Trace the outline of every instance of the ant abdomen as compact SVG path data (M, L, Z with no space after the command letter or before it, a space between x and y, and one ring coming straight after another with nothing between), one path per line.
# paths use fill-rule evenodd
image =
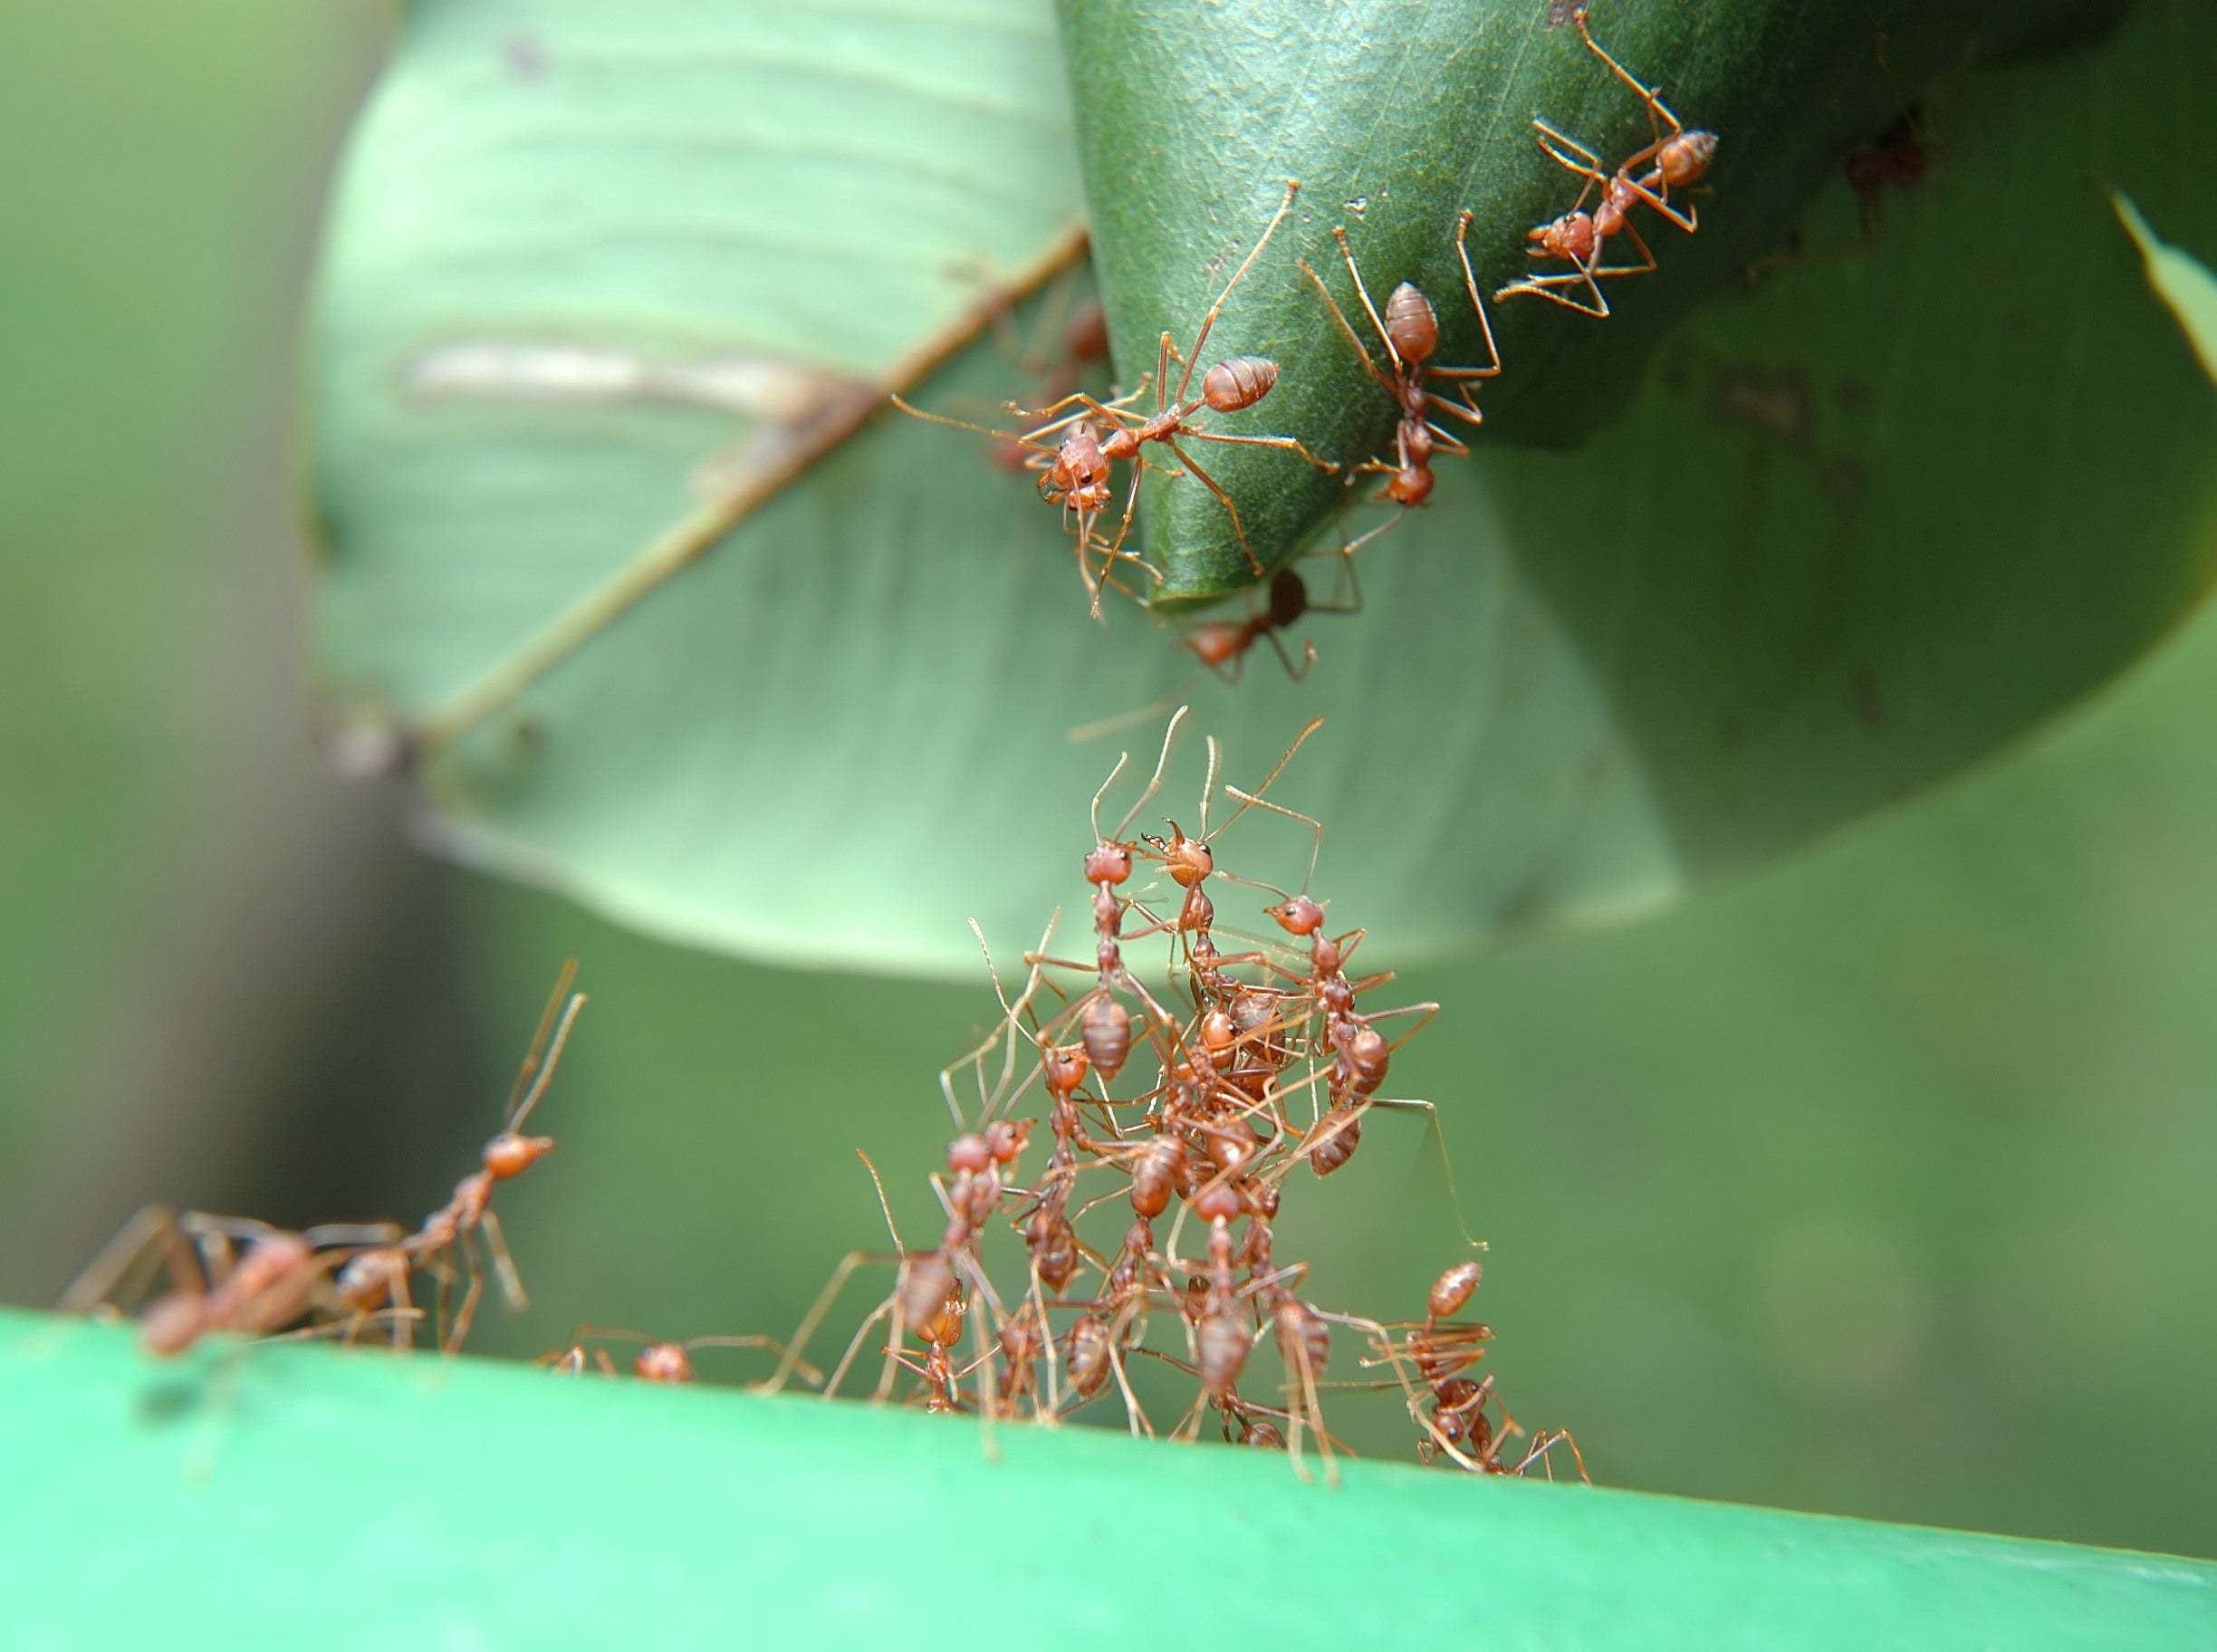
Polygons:
M1202 395L1210 408L1223 412L1242 410L1252 407L1266 396L1277 380L1280 370L1271 359L1256 356L1241 356L1222 360L1210 368L1203 378Z
M1384 312L1385 331L1396 351L1405 362L1420 362L1428 358L1438 343L1438 325L1435 310L1422 293L1410 283L1403 282L1392 293Z
M1097 1316L1088 1313L1074 1322L1066 1336L1067 1367L1072 1385L1082 1398L1090 1399L1101 1390L1110 1376L1112 1344L1107 1325Z
M1123 1004L1111 996L1098 997L1085 1014L1082 1030L1082 1043L1092 1065L1106 1081L1114 1079L1121 1070L1128 1055L1131 1037L1130 1015Z
M1430 1289L1427 1306L1435 1318L1451 1317L1467 1304L1482 1278L1482 1263L1475 1259L1453 1264L1444 1271Z

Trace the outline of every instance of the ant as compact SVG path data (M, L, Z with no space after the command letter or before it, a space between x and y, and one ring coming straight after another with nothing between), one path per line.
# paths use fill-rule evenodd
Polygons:
M1531 293L1597 319L1607 319L1612 312L1598 283L1604 278L1648 274L1659 267L1654 255L1630 218L1630 208L1640 199L1627 178L1603 173L1594 152L1542 120L1534 119L1542 149L1556 162L1588 179L1571 210L1527 232L1527 255L1564 261L1575 266L1569 271L1527 277L1502 287L1495 300ZM1622 233L1638 249L1641 264L1605 266L1600 263L1607 241ZM1557 288L1582 284L1593 294L1591 304L1564 295ZM1598 182L1603 196L1596 210L1588 213L1584 206Z
M264 1339L317 1311L341 1308L327 1276L349 1247L389 1242L397 1232L389 1225L335 1225L293 1233L249 1218L223 1217L151 1205L137 1213L63 1296L60 1311L90 1314L139 1273L149 1255L166 1268L174 1287L139 1314L139 1340L146 1352L162 1359L183 1355L207 1336L225 1334ZM245 1241L245 1251L234 1254L236 1241Z
M1279 635L1310 613L1358 613L1362 606L1358 583L1348 600L1324 603L1313 601L1299 571L1290 566L1280 568L1272 577L1264 607L1242 620L1204 620L1186 633L1186 644L1203 663L1229 683L1238 681L1245 656L1258 640L1268 640L1291 681L1302 681L1319 656L1312 642L1303 640L1298 667ZM1350 581L1354 578L1351 552L1338 552Z
M1700 181L1713 161L1720 140L1716 133L1702 130L1689 130L1653 89L1641 82L1594 39L1588 24L1588 9L1581 5L1571 14L1584 42L1645 103L1651 127L1651 144L1629 155L1619 166L1615 176L1627 186L1632 195L1689 235L1698 230L1697 209L1692 206L1683 213L1669 204L1670 188L1689 189ZM1665 121L1671 130L1666 136L1661 129ZM1648 168L1644 175L1635 176L1643 166Z
M1630 74L1590 34L1587 9L1580 5L1570 14L1587 46L1639 96L1647 108L1652 142L1626 158L1613 173L1605 172L1596 153L1541 119L1533 120L1540 149L1554 161L1587 180L1572 210L1527 233L1529 256L1563 260L1574 267L1569 271L1525 278L1499 289L1496 299L1532 293L1583 313L1605 320L1611 312L1598 283L1601 278L1653 273L1657 262L1630 217L1633 206L1645 203L1687 234L1698 230L1697 209L1679 210L1669 202L1671 187L1690 188L1705 174L1719 143L1714 132L1688 130L1655 91ZM1640 255L1641 263L1604 267L1600 263L1607 242L1621 234L1628 237ZM1590 304L1563 294L1558 288L1582 286L1593 295ZM1584 205L1598 185L1601 192L1599 205L1589 214Z
M360 1321L381 1297L397 1314L408 1306L408 1279L417 1269L431 1269L440 1276L442 1350L456 1352L465 1338L482 1294L484 1268L476 1245L482 1232L508 1301L520 1308L528 1300L491 1200L496 1184L521 1176L556 1146L552 1138L523 1136L521 1129L546 1092L586 995L569 992L577 970L571 959L560 975L511 1092L509 1112L504 1127L481 1150L481 1167L457 1183L448 1202L427 1216L419 1231L396 1243L364 1251L349 1262L335 1283L338 1296ZM471 1263L469 1284L451 1323L445 1317L445 1294L452 1277L451 1260L458 1250Z
M1805 250L1798 230L1790 235L1781 249L1756 260L1747 270L1751 287L1768 271L1794 265L1839 262L1871 255L1883 222L1884 198L1888 187L1905 190L1920 184L1942 153L1942 146L1925 136L1923 104L1903 98L1886 54L1887 37L1882 32L1875 37L1875 53L1896 102L1896 113L1868 143L1844 157L1841 170L1857 202L1857 237L1851 245L1818 251Z
M1368 460L1354 468L1352 474L1383 473L1390 475L1379 496L1409 509L1425 503L1435 485L1429 464L1435 447L1467 456L1468 447L1431 419L1435 408L1476 427L1483 419L1466 388L1460 399L1452 400L1425 388L1425 377L1467 382L1492 379L1502 371L1500 355L1470 265L1465 243L1472 215L1463 213L1455 237L1469 293L1484 333L1491 366L1454 368L1426 364L1438 341L1438 321L1432 304L1413 283L1404 281L1389 294L1383 318L1369 298L1343 227L1332 230L1365 311L1385 347L1392 371L1379 368L1317 273L1304 261L1300 264L1371 378L1391 397L1399 411L1396 440L1397 463ZM1384 531L1383 527L1365 535L1341 554L1348 554Z
M783 1359L785 1346L766 1335L699 1336L681 1342L658 1340L638 1331L581 1326L569 1349L542 1357L539 1363L575 1376L582 1374L588 1342L634 1341L644 1344L632 1361L632 1375L644 1381L666 1385L689 1384L696 1380L691 1352L699 1348L759 1348L773 1350ZM594 1348L591 1352L603 1374L613 1377L617 1373L605 1348ZM796 1361L796 1369L811 1384L821 1383L822 1375L804 1361Z
M1036 488L1043 501L1061 507L1066 531L1075 515L1077 564L1089 594L1090 618L1101 619L1101 586L1116 562L1132 562L1158 582L1161 576L1143 557L1121 550L1122 534L1114 546L1099 546L1103 558L1101 573L1096 576L1088 555L1096 546L1093 527L1113 501L1110 457L1098 431L1091 408L1106 410L1114 406L1085 398L1089 407L1023 433L1004 431L917 408L895 393L891 402L911 417L993 437L1007 451L1021 454L1020 467L1039 473Z
M1291 210L1300 187L1297 180L1289 180L1284 198L1262 235L1210 307L1187 353L1177 352L1170 331L1160 334L1157 368L1152 377L1156 404L1155 413L1144 416L1126 405L1141 391L1105 403L1080 390L1025 417L1044 417L1073 403L1111 428L1099 446L1108 460L1132 460L1136 466L1123 520L1109 556L1115 560L1138 560L1121 551L1136 510L1140 475L1147 466L1142 452L1147 443L1162 443L1216 498L1228 514L1239 545L1258 578L1267 571L1249 543L1235 504L1220 485L1179 444L1179 437L1284 450L1332 475L1341 467L1314 456L1296 437L1235 435L1205 428L1190 422L1204 408L1222 413L1243 411L1258 404L1276 384L1280 370L1269 358L1246 354L1217 361L1203 376L1200 396L1188 399L1193 376L1210 332L1226 301ZM1173 356L1185 364L1175 394L1166 394Z
M1059 284L1045 304L1040 325L1042 332L1059 332L1059 350L1051 354L1038 347L1015 351L1020 369L1039 380L1037 394L1042 401L1059 399L1080 383L1088 370L1108 360L1110 343L1104 306L1097 296L1089 296L1069 307L1067 316L1061 313L1068 293L1068 282ZM1030 467L1031 456L1017 438L999 442L992 453L994 462L1006 469L1021 472Z
M1889 187L1905 189L1918 186L1940 155L1940 146L1926 138L1922 123L1922 105L1904 98L1891 69L1885 33L1874 36L1875 56L1896 102L1897 114L1868 144L1844 158L1842 172L1857 197L1858 212L1858 250L1868 253L1882 224L1885 190Z

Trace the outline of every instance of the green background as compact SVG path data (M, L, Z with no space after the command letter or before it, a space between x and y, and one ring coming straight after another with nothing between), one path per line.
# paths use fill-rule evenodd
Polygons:
M0 1296L46 1301L134 1205L150 1197L293 1221L419 1213L438 1201L494 1123L503 1075L563 953L578 952L595 1000L542 1122L563 1144L504 1206L535 1307L486 1321L482 1348L529 1355L562 1344L579 1320L687 1333L783 1327L842 1249L878 1239L859 1144L889 1173L903 1222L921 1224L945 1114L930 1079L992 1003L985 991L765 971L648 945L546 900L424 867L399 850L400 800L323 781L309 754L298 672L302 579L293 523L295 337L325 167L389 20L382 6L213 0L191 12L111 0L70 11L0 5L0 208L13 230L0 334L0 656L8 665L0 727ZM1484 1293L1502 1386L1521 1418L1574 1426L1599 1478L1615 1484L2202 1554L2217 1553L2217 1426L2205 1402L2217 1357L2217 867L2208 706L2217 700L2217 633L2207 620L2066 725L1941 794L1645 927L1544 940L1409 979L1449 1007L1395 1071L1440 1103L1464 1222L1492 1244ZM1382 1122L1279 1249L1314 1259L1318 1296L1397 1315L1459 1246L1435 1148ZM1348 1407L1358 1446L1406 1452L1407 1429L1378 1407Z

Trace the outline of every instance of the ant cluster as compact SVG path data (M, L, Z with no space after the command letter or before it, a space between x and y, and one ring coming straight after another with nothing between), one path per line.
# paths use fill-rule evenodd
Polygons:
M1257 641L1268 640L1291 677L1299 681L1317 657L1306 641L1298 664L1280 636L1309 613L1360 611L1353 554L1429 499L1435 451L1467 455L1466 444L1436 421L1442 414L1474 428L1483 422L1472 390L1504 370L1466 249L1473 213L1460 212L1453 240L1490 359L1485 366L1447 367L1431 362L1440 327L1432 302L1410 281L1394 287L1382 312L1371 301L1343 226L1332 231L1386 361L1375 359L1323 281L1304 259L1298 261L1372 380L1398 408L1392 456L1344 464L1319 457L1292 436L1233 434L1196 422L1201 416L1253 409L1280 380L1277 362L1257 354L1225 358L1208 368L1195 396L1193 379L1210 333L1231 295L1293 206L1300 185L1290 179L1277 212L1200 322L1190 352L1178 351L1168 331L1160 334L1156 364L1134 390L1105 399L1080 388L1035 408L1007 405L1023 430L996 430L918 409L896 395L894 404L915 417L989 436L1037 475L1037 489L1074 531L1078 566L1096 620L1108 588L1144 603L1144 590L1163 577L1147 559L1126 548L1145 472L1193 476L1219 501L1257 581L1270 578L1264 603L1241 620L1205 620L1187 629L1184 641L1203 665L1231 679ZM1583 5L1570 12L1587 46L1642 99L1654 139L1608 171L1594 152L1542 119L1534 121L1544 153L1586 180L1571 210L1528 233L1528 253L1570 266L1504 285L1495 300L1529 293L1598 318L1610 314L1601 280L1654 271L1657 263L1631 217L1643 204L1690 234L1699 227L1694 212L1672 201L1703 178L1717 149L1714 133L1685 130L1675 112L1594 40ZM1296 568L1266 569L1249 543L1236 504L1180 440L1278 448L1353 485L1365 475L1387 477L1375 499L1403 510L1334 551L1342 579L1332 601L1315 601ZM1106 330L1090 326L1067 351L1072 369L1106 354ZM1114 536L1098 533L1115 503L1113 467L1120 460L1133 466ZM1605 245L1621 235L1638 251L1640 264L1604 264ZM1184 364L1174 395L1167 390L1173 360ZM1456 388L1452 397L1427 387L1427 379ZM1153 389L1152 413L1135 406Z
M523 1287L491 1201L498 1186L524 1173L556 1146L552 1138L524 1135L523 1129L547 1090L585 995L571 992L575 963L566 964L514 1083L504 1128L482 1148L479 1167L456 1184L450 1197L412 1233L390 1223L331 1225L293 1232L254 1219L147 1206L128 1223L63 1297L62 1311L115 1315L121 1303L139 1302L165 1267L171 1287L139 1310L141 1346L156 1357L178 1357L210 1337L334 1336L350 1343L367 1330L384 1329L394 1349L412 1348L427 1313L414 1301L418 1278L435 1284L434 1338L443 1352L456 1352L467 1336L490 1272L513 1306L525 1304Z
M895 1250L847 1255L798 1330L769 1388L782 1387L854 1272L873 1263L895 1268L895 1284L857 1330L823 1388L836 1395L876 1328L886 1326L875 1399L887 1402L909 1374L909 1400L930 1411L1055 1424L1116 1391L1134 1435L1156 1433L1131 1377L1141 1359L1191 1378L1195 1396L1169 1433L1190 1440L1214 1410L1226 1439L1287 1450L1305 1478L1302 1436L1313 1435L1329 1474L1340 1444L1327 1427L1322 1397L1334 1388L1399 1388L1422 1432L1419 1452L1481 1473L1524 1473L1568 1434L1541 1435L1521 1455L1503 1455L1518 1429L1479 1367L1492 1331L1460 1314L1480 1282L1478 1261L1454 1263L1432 1285L1424 1319L1389 1323L1324 1307L1303 1294L1308 1264L1276 1254L1272 1230L1297 1171L1327 1177L1350 1161L1372 1111L1432 1107L1384 1093L1393 1054L1437 1013L1435 1003L1372 1004L1392 973L1349 974L1363 931L1329 932L1324 905L1310 896L1322 826L1264 795L1318 723L1311 721L1258 788L1221 787L1236 808L1210 826L1221 752L1212 738L1196 834L1126 835L1159 787L1183 709L1172 719L1152 779L1114 829L1102 830L1100 805L1128 761L1121 758L1092 802L1093 847L1083 856L1095 949L1089 961L1050 954L1052 924L1013 999L992 972L1003 1015L987 1039L942 1071L941 1085L958 1129L931 1185L946 1225L935 1248L904 1246L878 1184ZM1302 824L1313 834L1308 877L1297 892L1234 875L1218 862L1222 833L1257 809ZM1282 939L1250 944L1218 927L1214 896L1227 883L1275 898L1261 908ZM1358 1339L1371 1379L1336 1384L1326 1378L1336 1330ZM1133 965L1127 947L1159 936L1166 962L1158 985ZM1280 1378L1264 1398L1249 1381L1252 1355L1274 1343ZM1043 1109L1048 1154L1035 1175L1021 1167L1041 1120L1015 1114L1030 1100ZM974 1112L957 1099L958 1073L977 1089Z

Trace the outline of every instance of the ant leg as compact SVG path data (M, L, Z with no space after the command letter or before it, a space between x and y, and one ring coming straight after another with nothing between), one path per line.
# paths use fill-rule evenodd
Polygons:
M1397 510L1378 526L1367 531L1352 541L1343 543L1339 549L1332 553L1351 568L1354 554L1368 544L1381 537L1407 518L1409 513L1405 510ZM1323 608L1319 611L1360 611L1358 610L1340 610L1334 608Z
M1310 669L1316 662L1318 656L1313 643L1303 639L1303 658L1301 664L1297 668L1276 630L1272 629L1265 636L1277 654L1290 679L1297 683L1304 680Z
M1333 233L1341 251L1360 300L1398 373L1406 374L1406 367L1369 297L1342 227L1335 226ZM1394 381L1387 379L1389 389Z
M1184 403L1194 369L1201 358L1209 333L1229 295L1261 253L1291 209L1300 187L1298 180L1289 179L1284 197L1262 235L1228 282L1207 313L1195 339L1176 395L1171 399L1173 403Z
M173 1283L179 1290L205 1295L207 1283L197 1253L187 1241L175 1212L166 1205L148 1205L134 1215L67 1289L57 1304L58 1313L85 1316L117 1294L136 1294L148 1282L136 1278L149 1254L156 1259L155 1266L167 1263ZM137 1288L131 1292L119 1290L127 1281Z
M1542 119L1535 117L1531 123L1539 134L1536 140L1544 152L1564 168L1598 183L1606 184L1608 176L1601 168L1599 157L1591 149Z
M1668 123L1674 135L1683 130L1682 122L1653 89L1641 82L1594 39L1588 26L1587 7L1579 5L1571 15L1587 46L1608 66L1646 105L1657 148L1665 139L1656 120L1658 117Z
M1267 571L1253 552L1248 542L1235 504L1223 488L1179 447L1174 434L1165 436L1164 440L1183 464L1222 504L1230 516L1236 538L1254 573L1259 577Z
M913 418L1013 443L1032 453L1041 451L1034 445L1037 436L1003 431L917 408L905 400L897 393L888 397L894 406Z
M1022 420L1043 419L1074 405L1077 409L1030 432L1035 437L1088 417L1100 418L1114 425L1144 423L1145 416L1134 412L1126 405L1143 393L1147 385L1144 378L1139 389L1104 402L1085 390L1074 391L1040 409L1027 409L1011 404L1011 409ZM958 421L941 419L937 422L954 423ZM918 414L927 419L936 416Z
M450 1355L458 1353L473 1321L475 1310L482 1295L484 1278L484 1265L477 1255L474 1238L465 1238L465 1247L470 1265L470 1274L461 1307L457 1311L442 1341L442 1352Z
M1465 275L1466 290L1482 325L1491 362L1488 369L1430 369L1434 375L1448 379L1485 378L1499 375L1502 370L1502 364L1488 315L1476 284L1467 249L1467 233L1473 220L1473 214L1465 208L1459 216L1455 238L1458 257Z
M1230 445L1267 447L1296 453L1306 461L1329 474L1337 475L1342 467L1337 464L1324 460L1312 454L1296 438L1289 437L1261 437L1230 434L1187 427L1177 433L1189 438L1207 440Z
M1393 379L1379 369L1317 274L1304 259L1298 265L1315 285L1342 332L1374 380L1389 394L1397 394Z
M495 1212L488 1208L485 1213L482 1224L497 1276L504 1296L513 1310L521 1310L529 1306L529 1300Z
M1632 178L1628 171L1619 175L1620 181L1639 199L1685 233L1696 233L1699 227L1697 207L1691 207L1682 213L1671 205L1667 198L1668 184L1662 181L1659 168L1651 171L1644 178ZM1627 160L1627 168L1635 163Z
M1578 271L1560 274L1525 278L1499 289L1494 295L1497 302L1519 294L1531 293L1597 319L1608 319L1611 313L1606 296L1602 294L1591 273L1580 267ZM1590 305L1554 291L1557 285L1583 283L1592 290L1595 302Z
M1363 612L1363 600L1358 577L1352 559L1352 552L1367 540L1384 531L1383 526L1364 536L1364 540L1341 551L1329 553L1337 562L1333 599L1330 602L1310 602L1308 612L1354 614ZM1406 517L1406 512L1401 512L1388 521L1386 527ZM1341 581L1345 581L1344 600L1340 584Z

